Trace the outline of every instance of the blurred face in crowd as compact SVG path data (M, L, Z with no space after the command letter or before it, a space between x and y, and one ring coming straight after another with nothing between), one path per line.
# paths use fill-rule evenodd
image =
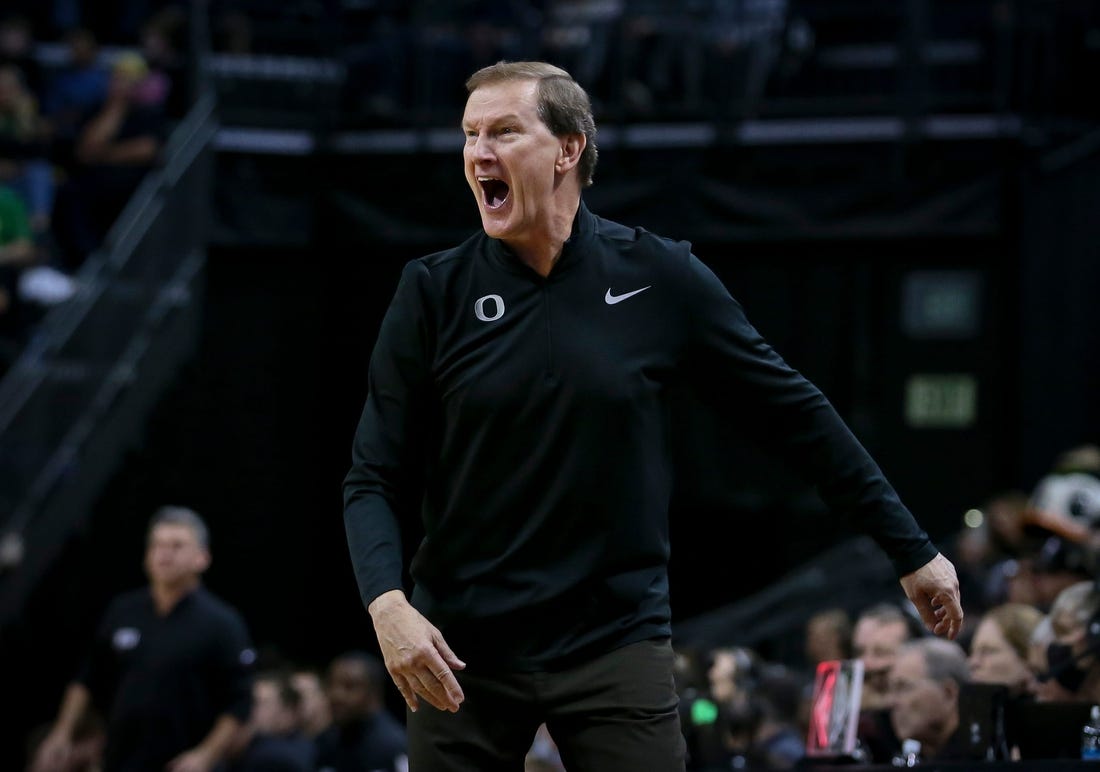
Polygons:
M296 728L297 717L293 709L285 704L280 698L278 682L266 679L257 679L253 686L253 704L251 718L251 723L257 732L268 734L286 734L291 732Z
M378 706L376 698L372 694L367 671L363 663L353 660L337 660L330 667L327 684L327 692L332 718L338 724L342 725L371 714Z
M834 619L824 616L813 617L807 624L805 651L808 662L815 664L823 661L841 659L846 657L845 643L843 632Z
M905 651L898 655L889 675L888 683L891 722L898 739L916 739L926 745L937 746L942 742L944 734L956 719L957 711L958 686L951 680L939 682L928 677L923 654L918 651Z
M67 36L71 62L74 66L80 68L87 68L94 64L98 55L98 47L94 36L86 30L75 30Z
M1029 684L1029 690L1038 702L1061 702L1073 700L1075 695L1053 679L1042 680L1040 677L1050 669L1047 654L1048 641L1043 640L1030 644L1029 649L1028 664L1033 677Z
M312 672L298 672L293 675L292 684L301 697L300 712L304 729L310 734L316 734L323 730L330 722L330 715L328 699L318 676Z
M208 550L201 545L193 529L185 525L172 523L162 523L155 526L149 535L145 558L145 571L154 585L171 589L183 589L195 584L209 565L210 557Z
M711 697L717 702L722 703L730 702L738 693L737 681L739 676L737 658L734 653L728 650L717 650L713 655L712 663L707 673Z
M899 648L909 637L908 627L904 621L884 621L868 617L859 620L853 633L853 649L856 657L863 661L865 669L864 683L866 688L881 693L886 691L889 672L894 663Z
M994 684L1002 684L1017 690L1025 689L1032 678L1032 674L1027 662L1019 656L1007 639L999 624L988 618L982 621L975 632L971 645L971 652L968 662L972 680L977 683Z
M513 246L536 243L547 235L555 217L555 194L564 177L559 164L568 141L584 143L583 135L574 135L570 138L557 138L539 117L537 99L538 82L531 78L482 85L469 95L462 122L465 137L464 158L465 176L478 204L484 230L489 236L500 239Z
M6 109L15 107L23 93L22 86L17 70L13 67L8 66L6 67L0 67L0 109Z

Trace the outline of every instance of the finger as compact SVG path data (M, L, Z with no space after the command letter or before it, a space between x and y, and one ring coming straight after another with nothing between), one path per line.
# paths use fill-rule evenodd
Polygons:
M433 640L437 650L450 668L460 670L465 668L466 664L455 655L448 645L440 632L437 629L433 631Z
M453 705L453 710L457 710L464 698L464 694L444 655L444 658L436 657L426 664L437 682L442 688L449 703ZM433 640L438 648L442 647L450 656L464 668L466 664L457 659L446 644L438 630L433 630Z
M448 696L449 699L453 704L456 711L464 700L464 693L455 675L448 669L436 674L436 678L442 686Z
M416 675L420 687L416 691L436 708L450 712L455 712L458 708L457 702L452 700L440 681L431 671L418 671ZM438 667L444 667L441 662Z
M933 601L941 603L940 609L942 613L934 631L936 635L942 635L950 639L955 639L961 628L964 615L957 594L950 594L943 596L937 596Z
M930 600L926 597L922 597L913 602L923 623L928 630L933 630L938 622Z
M409 708L413 712L418 711L419 703L415 691L409 683L407 679L402 676L393 676L394 682Z

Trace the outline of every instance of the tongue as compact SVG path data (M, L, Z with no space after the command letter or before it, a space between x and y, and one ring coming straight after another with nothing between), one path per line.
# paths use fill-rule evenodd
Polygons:
M486 184L486 189L487 199L490 207L496 208L503 204L507 196L509 188L507 184L500 181L492 181Z

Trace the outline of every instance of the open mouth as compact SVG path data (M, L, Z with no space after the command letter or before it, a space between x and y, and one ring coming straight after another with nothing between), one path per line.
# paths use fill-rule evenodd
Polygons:
M509 195L510 189L507 183L500 179L486 176L479 176L477 179L481 187L483 200L485 207L489 210L496 210L503 206L507 200Z

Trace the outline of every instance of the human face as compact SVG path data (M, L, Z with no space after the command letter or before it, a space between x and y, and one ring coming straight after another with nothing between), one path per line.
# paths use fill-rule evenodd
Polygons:
M145 568L151 582L155 585L168 588L180 588L195 583L209 564L209 553L199 542L194 531L185 525L165 523L155 526L148 539L145 560Z
M257 732L268 734L279 734L287 732L293 728L294 718L293 712L284 705L280 699L278 687L274 682L267 680L257 680L253 686L253 704L251 718L251 723Z
M720 651L715 653L713 661L707 673L711 695L717 702L725 702L733 698L736 691L736 682L737 668L736 659L732 653L727 651Z
M805 649L807 660L815 664L824 661L844 658L841 636L834 623L826 619L814 619L807 624Z
M971 643L971 652L968 662L972 680L977 683L1005 685L1015 690L1023 689L1031 679L1031 672L1025 660L1019 656L1004 635L999 625L991 619L985 619L979 624Z
M565 152L566 140L555 136L537 115L537 80L515 80L481 86L469 95L462 122L465 137L464 158L465 176L478 204L484 230L490 236L516 245L528 243L549 232L555 215L555 194L562 177L560 163Z
M326 727L330 721L328 700L319 678L313 672L301 672L293 675L292 680L293 685L301 697L300 710L303 722L307 731L312 734L318 733Z
M903 621L882 622L873 618L865 618L858 621L853 634L853 647L855 655L863 661L865 669L865 683L870 689L881 693L886 691L888 674L893 664L899 648L908 638L908 628Z
M1047 656L1048 640L1036 641L1029 646L1028 662L1029 668L1033 676L1029 683L1029 691L1035 698L1037 702L1060 702L1073 700L1076 696L1052 678L1041 680L1040 676L1044 675L1049 669L1049 662Z
M927 745L938 746L942 739L943 732L957 708L957 689L953 682L937 682L928 677L923 655L918 651L906 651L897 656L889 675L888 690L891 708L891 722L897 737L901 739L916 739Z
M349 660L337 660L331 667L328 675L327 690L332 718L338 724L345 724L353 720L367 716L373 710L367 673L361 663Z

